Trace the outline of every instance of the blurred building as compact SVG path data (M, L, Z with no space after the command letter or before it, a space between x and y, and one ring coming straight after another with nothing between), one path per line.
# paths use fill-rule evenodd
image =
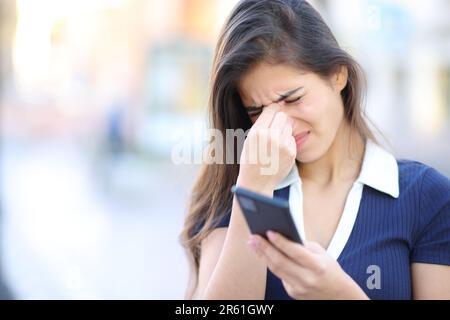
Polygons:
M197 168L176 166L170 162L170 152L174 131L191 134L190 122L204 122L208 82L214 42L222 22L233 1L188 0L157 1L153 0L11 0L3 12L15 23L16 28L3 28L8 19L2 20L2 30L11 41L3 44L2 65L7 63L6 57L11 57L8 70L2 68L4 77L10 84L2 93L2 111L1 198L4 202L3 246L2 258L6 279L17 298L182 298L187 278L186 262L177 238L180 231L188 192Z

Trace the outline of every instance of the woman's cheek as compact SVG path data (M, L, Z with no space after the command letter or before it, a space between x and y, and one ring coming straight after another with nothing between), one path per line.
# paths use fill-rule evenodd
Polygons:
M297 106L295 116L296 118L301 120L311 127L311 129L314 129L314 125L320 118L320 117L317 112L317 110L312 103L308 103L308 101L304 101L306 102L302 102Z

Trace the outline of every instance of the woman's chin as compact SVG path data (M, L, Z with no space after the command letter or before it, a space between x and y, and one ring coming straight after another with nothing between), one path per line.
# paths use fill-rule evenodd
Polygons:
M309 152L308 152L304 150L304 151L297 152L296 159L298 162L303 163L309 163L314 161L319 157L316 157Z
M307 163L311 161L304 153L299 152L298 154L297 152L296 160L301 163Z

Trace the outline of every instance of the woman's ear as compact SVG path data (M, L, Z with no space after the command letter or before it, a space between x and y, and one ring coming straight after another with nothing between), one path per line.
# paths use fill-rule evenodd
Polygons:
M337 69L339 70L333 75L333 86L336 90L336 91L340 92L346 87L348 79L348 70L347 66L341 66Z

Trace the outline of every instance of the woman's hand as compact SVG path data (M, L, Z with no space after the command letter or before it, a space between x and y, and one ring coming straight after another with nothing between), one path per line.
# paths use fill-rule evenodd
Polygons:
M271 193L278 183L288 174L295 162L296 152L296 147L295 140L292 135L292 122L283 112L279 112L280 108L279 104L271 104L265 108L250 130L244 143L240 159L240 170L237 185L243 186L256 191L269 190Z
M307 242L303 245L291 241L277 233L270 231L267 234L269 241L257 235L251 235L249 242L248 242L257 255L264 259L268 267L276 276L280 278L289 296L295 299L369 299L363 291L351 277L343 271L338 262L331 258L321 246L314 242Z

